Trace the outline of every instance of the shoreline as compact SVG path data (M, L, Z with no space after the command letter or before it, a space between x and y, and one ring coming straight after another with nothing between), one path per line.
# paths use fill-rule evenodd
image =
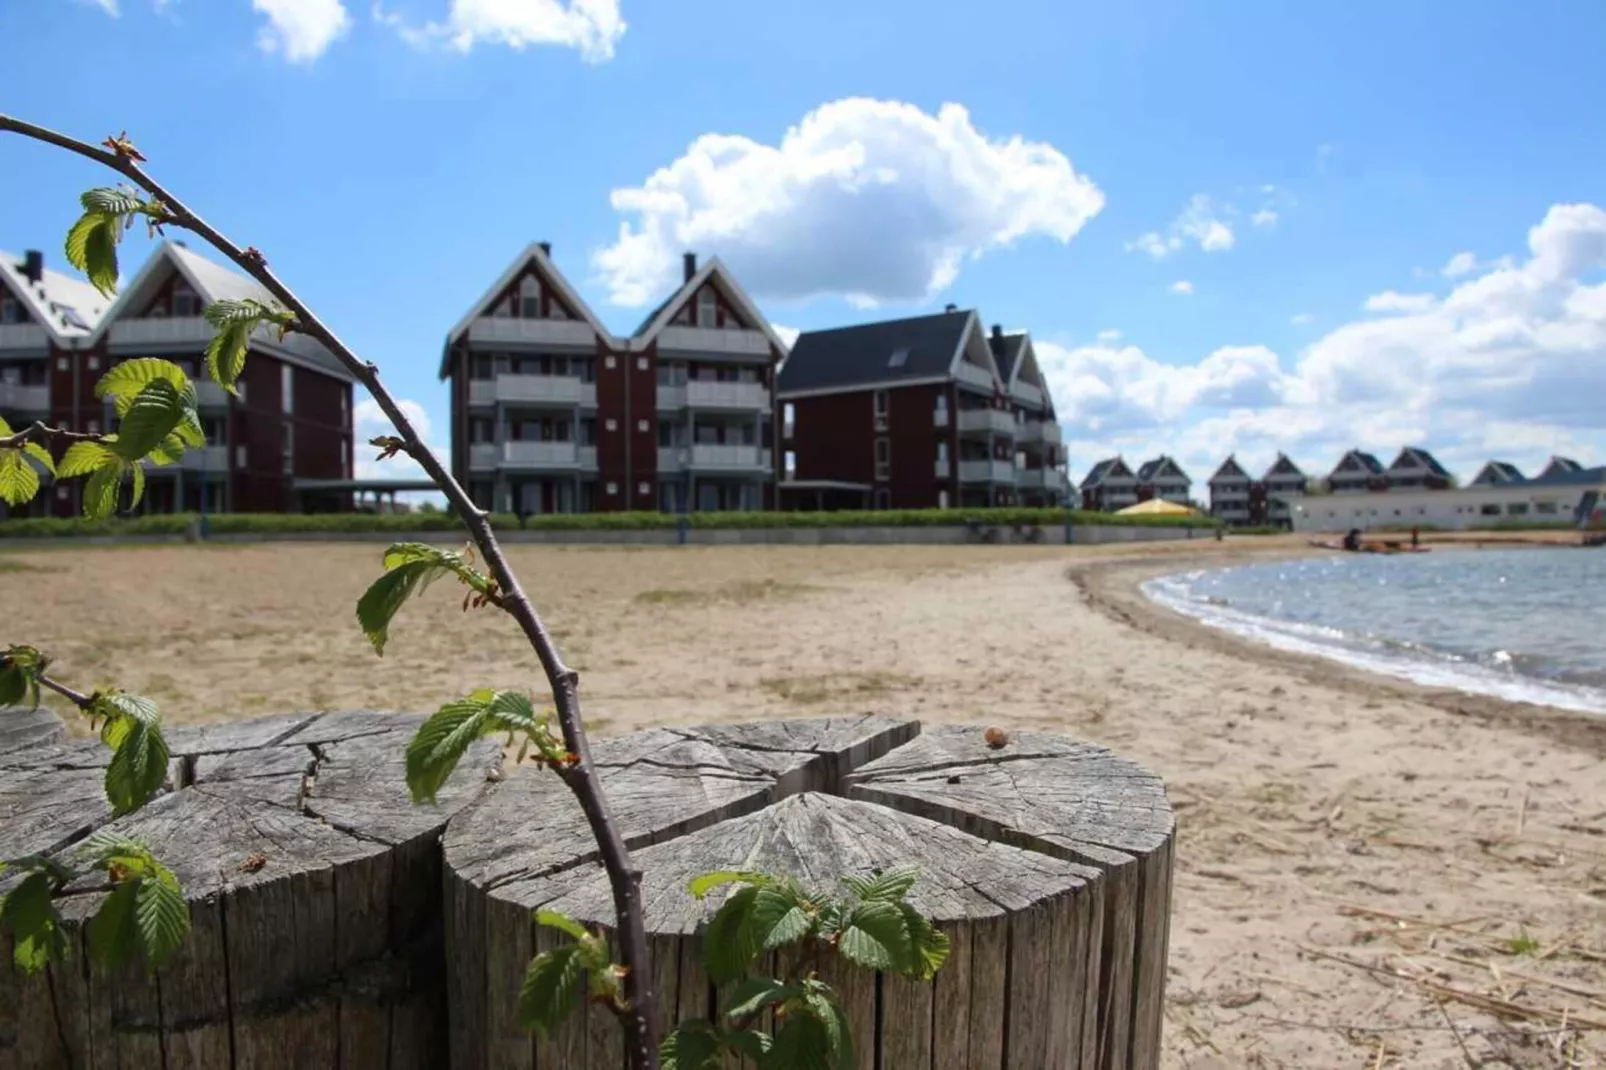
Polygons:
M1516 727L1568 747L1606 759L1606 715L1419 683L1316 654L1283 649L1218 628L1149 598L1140 588L1150 580L1198 569L1220 569L1312 557L1327 552L1313 548L1303 551L1291 547L1255 549L1209 555L1181 553L1164 561L1107 559L1070 564L1066 575L1091 608L1121 623L1155 637L1204 648L1269 667L1295 671L1311 684L1339 688L1369 700L1381 698L1422 703L1451 714L1495 725ZM1527 547L1547 544L1526 542Z

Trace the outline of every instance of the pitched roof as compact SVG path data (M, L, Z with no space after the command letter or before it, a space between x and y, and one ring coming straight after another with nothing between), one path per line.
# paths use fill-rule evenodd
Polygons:
M25 258L0 249L0 285L14 294L28 308L31 320L42 325L58 344L66 345L73 340L91 337L111 302L85 280L44 267L39 283L33 283L24 272Z
M1390 466L1391 471L1398 468L1406 467L1405 462L1414 461L1416 465L1425 468L1434 474L1449 478L1450 474L1428 450L1421 448L1408 446L1403 448Z
M746 319L765 335L784 360L790 349L775 331L773 327L718 257L710 257L698 270L649 314L632 334L630 344L633 349L644 349L669 322L684 302L701 289L705 283L712 282Z
M1373 454L1358 449L1351 449L1344 454L1333 470L1332 475L1338 475L1345 462L1353 458L1358 461L1366 473L1373 474L1381 474L1384 470L1383 466Z
M1267 470L1262 479L1268 479L1278 475L1289 475L1304 478L1305 474L1295 462L1284 453L1279 452L1277 458Z
M786 393L863 386L871 384L947 379L957 356L977 322L974 311L957 311L801 333L779 373L777 392Z
M1229 455L1227 459L1220 465L1211 478L1211 482L1224 479L1249 478L1246 471L1238 464L1234 455Z
M1606 466L1598 466L1586 469L1578 465L1570 469L1551 471L1547 468L1546 472L1531 479L1521 481L1521 485L1532 486L1556 486L1597 485L1606 484Z
M1191 483L1191 479L1169 455L1162 455L1146 462L1138 470L1137 477L1140 482L1149 482L1158 478L1163 470L1168 467L1178 477Z
M1496 484L1525 481L1526 478L1517 466L1509 462L1491 460L1484 465L1473 479L1470 485Z
M101 316L94 337L97 342L125 312L149 300L166 280L169 268L182 276L206 306L218 301L250 299L273 305L280 304L272 293L249 276L218 264L169 239L163 241L141 267L131 282L121 287L117 297ZM296 349L292 360L299 359L332 376L351 382L355 379L338 359L310 338L304 339L312 345ZM271 346L276 335L269 335L267 344Z
M1553 454L1538 478L1542 478L1548 474L1556 474L1568 472L1577 472L1583 470L1581 465L1575 460Z
M1017 363L1026 350L1028 336L1025 332L1006 334L999 332L993 332L988 335L989 346L993 353L1000 377L1006 383L1011 381L1017 369Z
M511 262L491 285L470 307L448 334L443 348L441 364L438 377L443 380L449 376L450 348L469 328L474 320L484 314L493 301L529 267L534 266L543 279L552 285L564 302L601 336L607 338L612 337L593 311L557 268L543 244L535 241L529 245Z
M1099 461L1092 468L1079 486L1085 489L1089 489L1099 485L1109 478L1118 478L1121 472L1125 472L1127 478L1131 478L1132 474L1121 456L1117 456Z

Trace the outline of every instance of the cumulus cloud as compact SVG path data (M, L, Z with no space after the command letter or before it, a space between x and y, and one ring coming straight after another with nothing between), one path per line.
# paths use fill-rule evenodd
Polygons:
M772 146L744 136L710 133L697 138L680 157L646 178L642 185L613 191L611 204L623 217L616 242L595 254L593 265L613 304L637 307L657 300L678 282L679 255L687 249L721 256L750 291L773 300L799 300L820 295L840 295L862 306L927 300L953 283L965 261L1034 236L1068 243L1104 205L1103 193L1056 146L1015 137L991 138L976 127L963 106L945 103L935 115L901 102L852 98L827 103L804 117Z
M375 4L374 17L415 47L441 43L467 54L478 44L499 44L519 51L532 46L555 46L576 49L587 62L599 63L612 59L627 26L620 13L619 0L451 0L444 20L415 24Z
M1469 274L1477 269L1478 263L1475 253L1464 251L1453 255L1440 272L1447 278L1455 278Z
M802 330L798 328L772 323L771 327L789 349L794 345Z
M369 439L379 435L394 434L394 428L375 400L365 397L353 408L355 450L354 473L356 479L398 479L421 480L430 478L416 461L404 454L382 461L376 460L378 450L367 445ZM436 440L434 423L423 406L417 401L402 399L398 404L426 445L444 460L451 453L448 446ZM408 500L421 499L438 500L439 494L403 495Z
M1182 295L1191 295L1194 291L1193 284L1187 280L1179 280L1172 283L1168 288L1171 293Z
M1360 445L1389 460L1403 444L1425 445L1466 479L1492 455L1535 469L1554 451L1590 463L1606 462L1606 431L1601 430L1599 399L1606 394L1606 253L1606 211L1591 204L1554 205L1528 233L1527 256L1473 269L1445 298L1385 291L1365 302L1369 314L1343 324L1288 358L1256 346L1225 347L1183 363L1160 361L1135 346L1100 345L1068 349L1037 342L1080 474L1097 459L1121 451L1132 459L1164 451L1177 455L1200 484L1229 452L1236 452L1251 469L1263 468L1283 449L1314 475L1325 475L1345 449Z
M1251 217L1252 225L1263 228L1275 225L1279 218L1278 212L1269 208L1263 208L1255 212Z
M1191 242L1206 252L1223 251L1233 248L1236 238L1233 229L1223 217L1232 214L1231 206L1218 207L1206 194L1193 195L1165 234L1154 230L1141 235L1126 245L1127 251L1142 251L1157 260L1161 260L1182 249Z
M1122 336L1122 331L1115 329L1106 329L1098 332L1096 337L1099 342L1108 344L1120 340Z
M266 17L266 24L259 32L258 45L264 52L281 55L291 63L310 63L325 53L334 42L349 30L352 19L341 0L252 0L252 9Z

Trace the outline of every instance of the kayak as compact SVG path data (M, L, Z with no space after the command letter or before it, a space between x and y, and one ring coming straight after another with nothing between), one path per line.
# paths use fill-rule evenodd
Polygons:
M1314 540L1310 542L1311 547L1348 552L1377 553L1386 554L1409 553L1421 553L1430 552L1431 547L1421 546L1414 547L1396 542L1362 542L1357 551L1348 551L1342 542L1333 540L1321 541Z

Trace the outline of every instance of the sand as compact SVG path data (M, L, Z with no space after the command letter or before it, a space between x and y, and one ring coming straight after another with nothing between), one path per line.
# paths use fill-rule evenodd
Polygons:
M1163 774L1180 819L1166 1030L1167 1067L1522 1066L1600 1065L1606 1033L1574 1027L1606 1018L1606 720L1424 689L1237 640L1149 604L1136 590L1140 579L1169 571L1303 549L1299 540L1231 540L1109 549L1052 547L643 549L513 548L514 562L579 670L592 731L609 734L657 723L867 712L1050 728L1115 747ZM493 611L461 612L459 591L443 585L406 612L382 661L365 644L351 610L378 565L377 545L280 545L0 553L0 599L9 641L31 641L55 655L62 677L84 687L114 682L157 699L170 721L205 720L298 709L371 706L426 710L475 686L539 686L530 654ZM1531 1018L1503 1018L1467 1002L1483 996L1523 1007Z

